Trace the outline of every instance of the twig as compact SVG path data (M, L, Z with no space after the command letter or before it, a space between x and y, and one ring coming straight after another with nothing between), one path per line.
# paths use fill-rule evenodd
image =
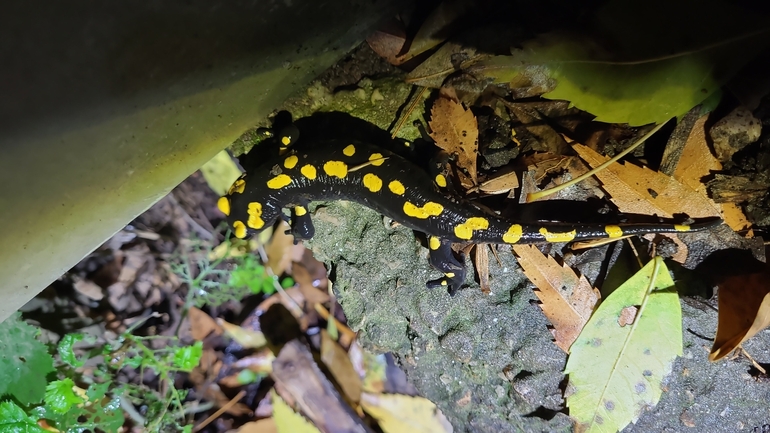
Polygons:
M240 401L246 394L246 390L242 390L228 402L198 425L191 430L194 432L198 432L224 413L231 407Z

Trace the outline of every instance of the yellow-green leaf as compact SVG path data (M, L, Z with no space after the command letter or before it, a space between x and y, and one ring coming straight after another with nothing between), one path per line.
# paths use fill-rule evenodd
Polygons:
M273 408L273 417L278 433L321 433L313 424L300 414L295 412L274 390L271 390L271 400Z
M682 353L682 318L678 296L668 270L661 258L657 257L612 293L598 308L572 346L565 373L569 374L567 404L572 418L589 432L615 432L636 421L644 408L656 405L662 393L661 382L670 372L674 359ZM628 307L638 307L633 323L628 324Z
M766 19L721 1L691 1L673 2L658 0L614 0L604 6L586 32L600 34L602 38L592 38L579 34L555 33L542 35L512 50L512 56L498 56L480 61L469 69L471 73L509 84L515 96L521 97L539 94L547 98L567 100L579 108L597 116L599 121L637 125L662 122L685 113L717 92L720 86L756 55L769 41Z
M379 425L383 432L390 433L410 432L415 433L453 433L453 428L441 411L429 400L422 397L396 394L379 394L361 393L361 405L366 412L378 421Z
M201 171L205 179L213 191L220 195L224 195L233 183L241 174L241 172L228 153L223 150L216 155L201 167Z

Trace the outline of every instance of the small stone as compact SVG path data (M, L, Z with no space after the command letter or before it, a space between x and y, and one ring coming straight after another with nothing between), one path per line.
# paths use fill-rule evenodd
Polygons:
M680 422L681 421L683 425L690 428L695 427L696 424L694 419L691 414L687 411L685 411L681 414L680 418Z
M714 124L709 132L712 139L717 158L722 162L728 162L732 158L733 154L737 152L758 139L761 133L761 121L754 117L751 111L744 107L738 107L726 116Z

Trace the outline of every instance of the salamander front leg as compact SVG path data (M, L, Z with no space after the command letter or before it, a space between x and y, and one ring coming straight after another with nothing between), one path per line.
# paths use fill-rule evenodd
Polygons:
M451 248L451 242L447 240L443 240L433 236L429 236L428 241L430 251L429 258L430 264L435 268L442 272L444 276L438 279L427 282L427 288L446 287L449 294L453 296L460 287L464 283L466 270L464 264L456 258Z
M286 234L290 234L294 236L294 242L295 244L302 240L310 240L314 235L315 230L307 206L307 201L294 206L291 210L291 229L286 231Z

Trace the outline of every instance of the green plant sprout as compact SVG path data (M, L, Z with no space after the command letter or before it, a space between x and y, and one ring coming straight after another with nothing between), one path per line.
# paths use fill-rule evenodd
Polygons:
M216 255L213 259L212 248L203 242L192 242L189 249L183 249L177 260L172 260L171 268L189 288L185 303L185 311L192 306L200 307L204 305L218 306L230 301L237 302L249 295L258 294L270 295L275 293L277 284L284 288L293 286L294 282L290 277L282 280L272 275L255 255L248 253L234 256L231 252L237 249L235 244L228 240L224 240L223 245L225 253ZM229 239L229 229L225 235L225 239Z
M95 345L95 338L73 333L65 335L56 348L59 355L56 359L49 353L53 350L35 338L40 334L39 329L25 324L17 313L0 325L0 431L12 433L45 433L43 426L52 426L65 433L81 433L97 429L108 432L118 431L125 423L124 411L129 414L135 423L142 425L149 431L173 431L190 432L192 427L184 422L190 410L184 403L186 391L177 390L174 385L175 373L190 372L198 363L202 354L202 342L187 346L180 345L178 338L157 336L145 337L133 335L133 330L145 321L141 320L113 341ZM149 368L157 375L158 391L143 384L126 384L118 382L119 372L126 365L138 370L141 378ZM77 369L85 365L86 361L95 366L90 377L81 376ZM79 359L73 349L77 343L85 343L91 348ZM134 401L146 408L143 416L133 408ZM163 338L162 348L154 348L152 343ZM27 386L17 386L22 380Z

